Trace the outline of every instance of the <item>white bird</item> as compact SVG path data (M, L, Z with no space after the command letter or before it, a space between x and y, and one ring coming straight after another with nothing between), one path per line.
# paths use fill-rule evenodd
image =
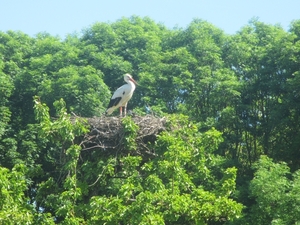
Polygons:
M131 98L136 87L136 82L132 77L130 74L125 74L124 77L125 82L127 82L127 84L125 84L117 89L112 96L106 111L106 114L111 114L115 109L120 107L120 116L122 116L122 107L124 107L124 116L126 116L127 103Z

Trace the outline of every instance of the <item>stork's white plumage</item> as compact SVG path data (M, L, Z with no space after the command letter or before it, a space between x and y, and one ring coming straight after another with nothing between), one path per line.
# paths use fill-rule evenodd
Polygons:
M136 82L132 77L130 74L125 74L124 77L124 79L127 83L117 89L112 96L106 111L106 114L111 114L115 109L120 107L120 116L122 116L122 107L124 107L124 116L126 116L127 103L131 98L135 89L137 83Z

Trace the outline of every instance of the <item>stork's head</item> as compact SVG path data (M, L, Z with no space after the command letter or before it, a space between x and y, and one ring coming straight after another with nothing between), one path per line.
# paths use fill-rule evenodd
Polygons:
M124 79L126 82L131 81L135 84L137 84L137 82L133 79L131 75L127 73L127 74L124 75Z

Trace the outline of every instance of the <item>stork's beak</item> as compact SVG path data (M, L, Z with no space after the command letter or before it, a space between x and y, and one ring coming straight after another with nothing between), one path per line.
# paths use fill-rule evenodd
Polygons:
M129 78L131 81L137 85L139 84L132 78Z

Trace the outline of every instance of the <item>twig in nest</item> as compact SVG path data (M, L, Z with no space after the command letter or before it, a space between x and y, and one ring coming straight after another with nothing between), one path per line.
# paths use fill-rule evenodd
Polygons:
M145 116L133 116L132 119L139 127L136 139L137 147L136 151L131 151L124 149L123 140L125 135L122 123L122 118L118 117L106 117L104 116L100 117L86 118L92 130L85 136L81 146L85 147L81 150L85 151L95 149L100 149L109 150L111 151L104 151L109 154L118 154L119 152L123 152L135 155L140 155L147 158L151 155L151 157L155 157L157 155L147 147L148 142L152 143L156 140L157 136L161 131L165 130L166 118L161 118L155 117L151 115Z

